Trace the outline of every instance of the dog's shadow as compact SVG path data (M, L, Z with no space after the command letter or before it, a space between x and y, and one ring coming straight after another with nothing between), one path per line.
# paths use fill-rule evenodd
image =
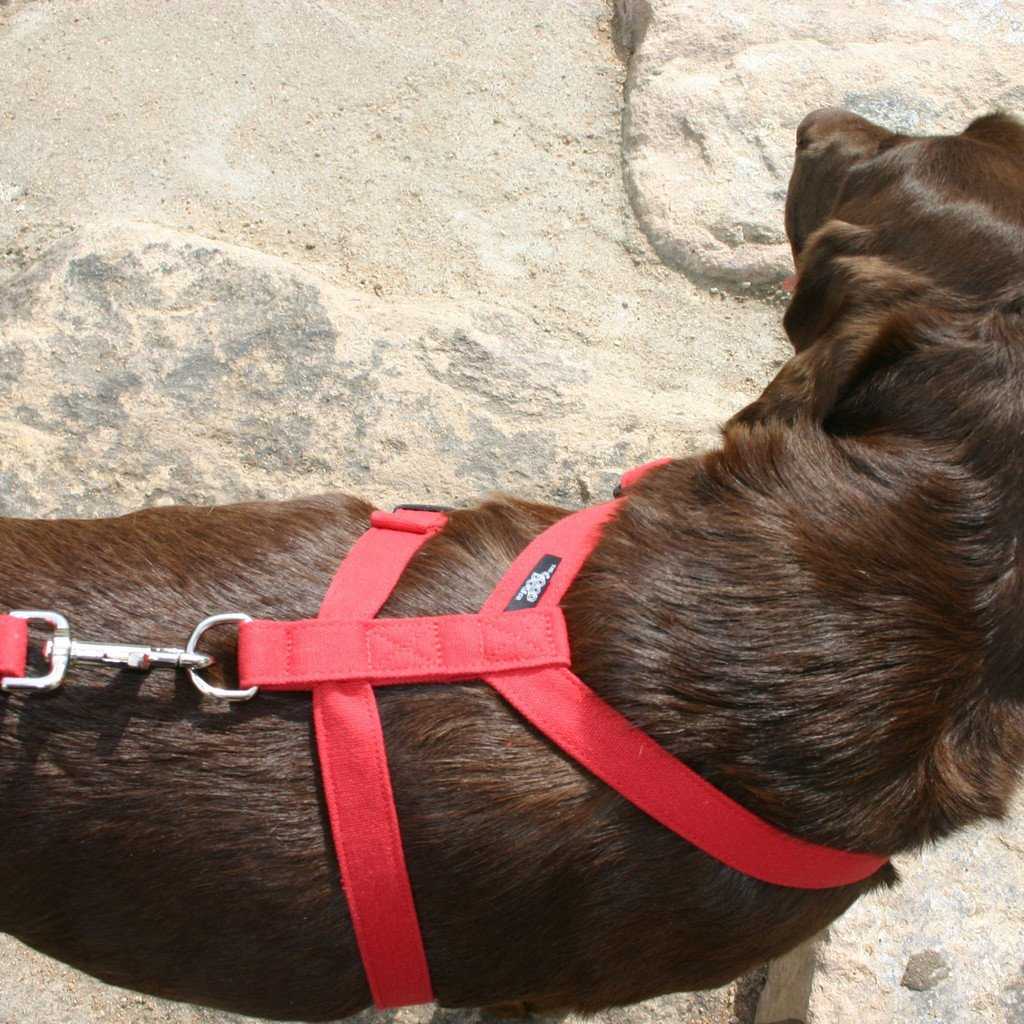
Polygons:
M167 677L123 670L105 678L95 669L95 677L68 681L61 689L48 693L21 694L9 693L0 694L0 737L6 731L13 742L8 751L9 766L13 769L5 783L16 786L26 782L39 758L49 744L61 738L78 749L81 755L102 764L116 757L129 728L135 720L151 723L155 729L187 728L204 732L227 732L248 720L270 717L304 723L310 719L309 701L276 699L280 694L249 703L233 704L204 701L183 673L178 673L168 692Z

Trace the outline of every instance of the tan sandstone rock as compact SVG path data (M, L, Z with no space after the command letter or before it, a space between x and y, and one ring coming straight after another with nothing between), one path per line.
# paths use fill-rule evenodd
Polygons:
M10 277L0 295L0 323L5 353L0 374L3 491L0 506L7 514L106 514L156 502L203 503L338 489L361 493L384 504L404 499L456 504L497 488L577 506L610 493L621 469L661 452L694 451L708 442L736 399L710 376L689 371L686 354L594 350L580 339L554 337L522 310L478 302L396 301L339 288L280 258L150 225L114 224L80 230L57 243L27 270Z
M619 39L632 54L623 121L623 151L626 187L641 226L662 260L697 280L730 285L777 280L791 271L791 257L777 213L784 201L796 128L805 113L823 106L843 106L897 131L920 133L958 131L972 118L999 106L1024 107L1024 6L1018 3L879 0L714 3L679 0L617 0Z

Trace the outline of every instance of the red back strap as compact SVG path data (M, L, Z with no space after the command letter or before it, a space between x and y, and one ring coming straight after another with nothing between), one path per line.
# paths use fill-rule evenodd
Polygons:
M335 577L317 620L287 623L251 622L239 627L240 685L279 689L313 689L318 748L334 839L356 935L374 1002L381 1008L429 1001L434 997L404 857L372 686L405 683L442 683L483 679L561 749L665 827L734 869L773 884L807 889L830 888L862 880L881 868L886 859L812 844L780 831L713 787L612 708L570 671L568 638L559 604L619 502L611 502L568 515L538 537L518 556L478 615L373 620L412 555L446 521L444 516L425 512L374 513L371 529L357 542Z
M320 683L363 679L377 686L410 683L465 681L498 672L570 664L569 643L562 610L556 607L528 610L514 617L508 614L455 615L424 618L355 620L322 618L288 622L255 621L246 628L246 642L239 652L240 671L249 684L277 690L308 690Z

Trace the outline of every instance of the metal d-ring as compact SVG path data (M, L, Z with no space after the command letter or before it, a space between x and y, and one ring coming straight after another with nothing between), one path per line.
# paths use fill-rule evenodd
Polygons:
M188 674L195 687L205 696L226 701L238 702L249 700L258 693L259 688L255 686L243 690L214 687L203 679L195 668L187 667ZM191 654L196 653L197 642L207 630L216 625L229 622L250 622L253 618L242 612L217 614L203 619L194 629L184 649Z

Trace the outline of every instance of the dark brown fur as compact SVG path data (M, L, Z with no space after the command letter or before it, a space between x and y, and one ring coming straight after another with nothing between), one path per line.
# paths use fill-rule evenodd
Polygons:
M1023 751L1024 326L1018 289L1024 265L1024 130L1006 118L987 118L953 139L909 140L832 111L805 121L787 218L802 277L785 322L798 352L761 399L729 424L722 449L670 465L638 485L565 600L577 672L606 699L726 792L795 835L845 848L889 854L912 849L1005 808ZM0 697L0 929L119 985L264 1016L324 1020L362 1009L369 1000L337 876L312 750L308 695L266 695L231 709L202 703L186 681L76 670L66 690L45 698ZM669 991L718 985L811 935L893 871L839 891L806 892L766 886L720 865L661 828L556 752L483 685L390 688L379 693L400 819L437 994L450 1007L514 1002L591 1010ZM366 524L368 506L338 495L273 505L150 510L112 521L0 523L2 605L63 610L83 635L178 643L202 615L236 607L266 618L311 616L339 559ZM506 499L453 515L449 530L426 545L384 611L390 616L475 611L518 550L562 511ZM905 199L909 187L926 196L920 211ZM210 636L227 659L231 634Z

